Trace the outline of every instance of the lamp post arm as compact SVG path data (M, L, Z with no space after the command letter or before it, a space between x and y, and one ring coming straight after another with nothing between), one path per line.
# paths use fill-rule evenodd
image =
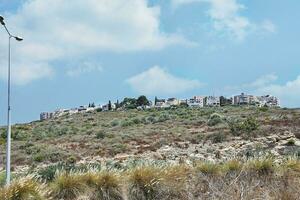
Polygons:
M5 29L9 36L9 37L13 37L6 26L7 25L3 25Z

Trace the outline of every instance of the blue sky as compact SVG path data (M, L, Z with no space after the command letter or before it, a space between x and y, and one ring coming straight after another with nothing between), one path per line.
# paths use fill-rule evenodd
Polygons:
M12 118L15 123L38 119L40 112L53 110L59 108L69 108L94 102L101 103L122 98L126 96L137 96L143 94L153 98L154 96L165 97L173 96L181 98L196 95L234 95L243 91L254 94L271 94L279 97L283 106L290 107L300 107L300 60L299 56L300 14L300 2L292 0L180 0L72 0L0 0L0 14L4 16L8 26L13 33L25 37L22 43L13 42L12 53L13 81ZM5 31L1 27L0 32L0 90L1 94L0 105L0 123L4 125L6 114L6 79L7 57L7 39Z

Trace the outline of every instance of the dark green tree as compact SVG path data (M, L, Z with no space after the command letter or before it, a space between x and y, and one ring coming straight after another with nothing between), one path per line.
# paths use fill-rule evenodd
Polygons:
M138 97L137 102L137 106L145 106L150 105L150 103L146 96L142 95L143 96Z
M137 106L137 100L134 98L130 98L126 97L120 104L121 107L128 109L135 109Z
M119 100L117 100L116 105L116 109L120 108L120 105Z
M112 105L110 99L108 105L108 110L112 110Z

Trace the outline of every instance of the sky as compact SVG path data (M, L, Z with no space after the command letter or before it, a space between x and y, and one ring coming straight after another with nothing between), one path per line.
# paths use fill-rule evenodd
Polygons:
M146 94L149 98L160 97L169 97L188 98L195 95L220 95L231 96L244 92L256 95L270 94L279 97L283 107L300 107L300 47L299 43L300 27L300 1L288 0L129 0L0 0L0 13L5 19L7 26L12 33L24 38L23 42L12 41L12 121L17 124L39 119L40 112L51 111L60 108L70 108L94 102L98 104L119 100L125 97L135 97ZM3 27L0 27L0 124L5 124L7 103L7 35Z

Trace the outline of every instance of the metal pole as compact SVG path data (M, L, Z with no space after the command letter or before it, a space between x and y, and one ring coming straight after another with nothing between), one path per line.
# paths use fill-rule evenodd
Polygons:
M11 112L10 97L10 93L11 85L10 87L11 79L11 36L9 36L9 41L8 60L8 86L7 91L8 96L7 98L8 102L7 119L7 143L6 148L7 146L6 153L6 185L8 185L10 184L11 176Z

